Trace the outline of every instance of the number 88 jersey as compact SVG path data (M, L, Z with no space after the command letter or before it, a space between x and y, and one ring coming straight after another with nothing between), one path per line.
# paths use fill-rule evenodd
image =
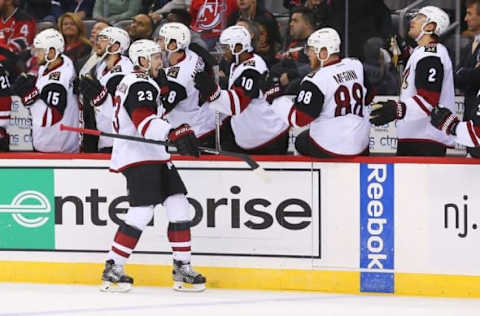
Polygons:
M367 149L369 142L370 125L368 118L366 107L373 97L367 88L368 84L364 83L364 73L363 66L358 59L346 58L336 63L327 65L308 75L302 80L298 93L288 116L290 125L298 127L310 124L310 136L317 145L324 150L339 155L355 155L361 153Z

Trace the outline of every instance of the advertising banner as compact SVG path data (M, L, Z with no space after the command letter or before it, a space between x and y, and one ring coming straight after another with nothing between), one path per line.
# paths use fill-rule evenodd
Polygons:
M361 164L360 171L361 192L360 197L360 262L361 274L360 278L361 282L360 290L363 292L381 292L394 293L394 240L394 168L393 164Z

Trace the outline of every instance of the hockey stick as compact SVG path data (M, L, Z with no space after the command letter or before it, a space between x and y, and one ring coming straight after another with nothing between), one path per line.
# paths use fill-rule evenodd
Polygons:
M62 124L61 123L60 128L61 131L68 131L91 135L108 137L153 144L167 146L176 146L172 143L167 141L156 140L133 136L103 132L98 130L87 129L70 126ZM199 150L202 152L217 155L222 155L234 157L238 158L244 161L250 167L252 171L266 182L270 182L270 177L260 165L256 161L246 154L226 151L218 150L211 148L199 146Z

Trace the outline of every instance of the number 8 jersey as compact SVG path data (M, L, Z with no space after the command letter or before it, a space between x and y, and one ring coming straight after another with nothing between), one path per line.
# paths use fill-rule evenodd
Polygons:
M373 89L367 89L368 84L365 83L363 66L359 60L351 58L345 58L334 63L328 64L316 71L305 76L301 82L299 91L292 103L288 98L278 98L272 105L276 112L287 121L292 127L302 127L310 124L310 138L319 149L331 155L358 155L368 149L370 128L366 107L373 98Z

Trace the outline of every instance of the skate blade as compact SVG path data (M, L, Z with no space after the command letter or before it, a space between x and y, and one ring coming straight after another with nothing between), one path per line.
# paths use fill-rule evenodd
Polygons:
M201 292L205 290L206 288L204 283L202 284L191 284L179 281L174 281L173 289L177 291L184 292Z
M101 292L120 293L125 293L131 290L132 286L132 284L128 283L114 283L106 281L103 281L102 285L100 286L100 290Z

